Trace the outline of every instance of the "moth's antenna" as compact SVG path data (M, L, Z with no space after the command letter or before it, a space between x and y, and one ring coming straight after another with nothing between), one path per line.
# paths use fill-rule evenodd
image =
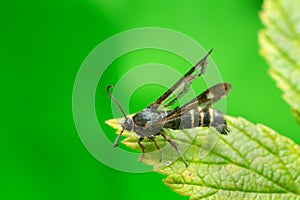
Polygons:
M109 90L111 90L109 89L114 87L112 85L108 85L106 89L107 93L109 96L111 98L121 111L125 118L128 119L124 111L118 102L112 95ZM122 133L123 132L121 132L118 137L117 140L119 137Z
M114 142L114 147L117 147L118 145L118 141L120 138L124 130L123 128L122 131L119 133Z

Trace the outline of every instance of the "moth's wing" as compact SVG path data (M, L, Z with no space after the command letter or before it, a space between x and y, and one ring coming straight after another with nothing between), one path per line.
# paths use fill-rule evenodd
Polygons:
M175 118L179 117L193 109L200 106L203 107L209 107L215 102L226 96L227 96L231 89L231 85L228 83L220 83L213 86L199 95L198 96L187 103L180 107L175 108L174 110L169 112L169 114L162 120L165 122L169 121Z
M204 57L181 78L169 89L160 97L155 101L147 107L150 108L157 109L158 107L162 105L166 107L170 106L175 103L177 99L181 98L188 90L191 83L200 76L205 73L205 71L207 63L207 59L213 49L211 49Z

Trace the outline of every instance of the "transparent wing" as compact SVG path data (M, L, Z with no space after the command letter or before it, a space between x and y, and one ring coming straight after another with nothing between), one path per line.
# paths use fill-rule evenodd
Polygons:
M192 82L203 74L205 73L205 71L207 63L207 59L208 57L211 53L213 49L211 49L204 57L181 78L169 89L160 97L155 101L147 107L150 108L157 109L158 107L162 105L165 107L171 106L172 105L187 92Z

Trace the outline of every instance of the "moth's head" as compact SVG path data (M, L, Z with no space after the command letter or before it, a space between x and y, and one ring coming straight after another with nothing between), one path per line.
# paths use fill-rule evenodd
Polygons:
M126 119L125 117L125 121L122 125L123 130L125 130L132 131L133 129L133 120L132 119L127 117Z

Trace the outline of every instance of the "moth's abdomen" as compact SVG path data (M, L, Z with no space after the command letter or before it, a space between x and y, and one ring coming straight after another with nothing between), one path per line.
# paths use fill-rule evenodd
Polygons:
M225 119L224 114L219 111L211 109L207 109L203 111L204 115L204 117L203 124L200 120L199 126L203 127L207 127L211 126L215 128L219 133L224 134L226 135L229 131L227 127L227 124ZM200 113L201 115L201 112Z
M209 109L195 108L186 113L185 113L180 117L174 119L168 122L164 125L164 128L179 129L187 129L197 127L208 127L212 126L213 127L219 132L222 134L226 134L230 131L228 131L226 121L223 114L217 110Z

